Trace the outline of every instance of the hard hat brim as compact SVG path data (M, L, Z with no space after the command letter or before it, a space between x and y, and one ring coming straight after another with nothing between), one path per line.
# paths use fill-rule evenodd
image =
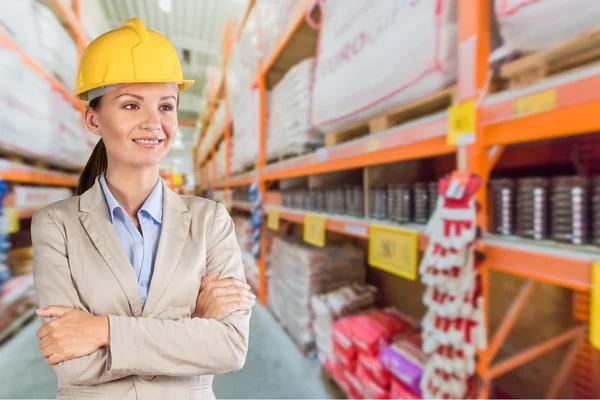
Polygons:
M87 101L87 94L90 90L95 89L101 86L106 86L120 84L125 84L148 83L176 83L169 80L145 80L142 82L111 82L105 83L101 85L89 85L89 87L83 87L78 90L74 92L74 96L83 101ZM184 80L177 83L180 92L185 90L192 86L195 82L195 80Z

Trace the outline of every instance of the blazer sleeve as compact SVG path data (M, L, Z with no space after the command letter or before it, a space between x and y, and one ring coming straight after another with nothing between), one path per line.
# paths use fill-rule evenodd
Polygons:
M32 244L34 253L33 268L34 283L39 307L43 308L51 305L66 306L89 312L81 302L72 280L66 243L66 237L47 209L41 209L34 214L31 227ZM71 385L95 385L123 378L129 375L123 371L107 371L108 348L101 348L93 354L79 358L62 362L52 367L61 381ZM43 323L49 322L50 319L42 318Z
M162 320L151 318L138 318L118 316L109 316L111 341L109 349L109 359L108 372L119 374L184 376L195 375L212 375L239 370L245 362L248 345L250 311L235 312L221 321L202 318L189 318L178 320ZM217 203L213 221L207 240L207 274L219 271L221 278L232 277L245 281L241 253L235 234L234 223L222 204Z

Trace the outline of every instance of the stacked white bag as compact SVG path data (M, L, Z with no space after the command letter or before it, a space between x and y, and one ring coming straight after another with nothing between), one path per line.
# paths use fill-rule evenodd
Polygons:
M255 88L248 88L232 103L231 108L233 120L233 144L230 169L232 173L236 173L254 165L258 159L259 147L259 91Z
M313 296L311 300L312 309L315 315L314 326L318 356L322 364L335 361L335 356L333 346L333 323L338 319L354 314L372 307L376 301L376 297L378 292L376 287L364 284L355 283L324 294Z
M12 188L15 198L15 208L19 210L32 209L36 209L61 200L72 197L73 193L71 189L67 188L42 187L34 186L14 185Z
M600 24L600 2L593 0L574 1L570 0L495 0L495 10L501 34L504 41L504 46L509 50L517 50L523 52L530 52L550 47Z
M77 168L84 165L90 153L94 143L85 139L88 134L84 130L81 113L59 93L53 90L50 84L38 74L24 64L19 54L9 49L0 49L0 104L0 146L4 149L25 156L44 160L50 163L71 168Z
M364 282L366 273L364 265L365 255L362 249L349 246L328 246L321 248L310 246L294 239L275 237L272 244L270 259L269 306L280 322L300 345L309 345L315 341L313 326L313 313L311 307L311 300L312 296L330 291L355 282Z
M6 150L31 157L40 157L44 158L50 156L57 142L57 131L55 126L52 122L52 108L53 90L49 83L39 75L24 64L19 54L9 49L0 49L0 91L0 145Z
M40 38L40 57L43 66L50 74L59 78L69 91L75 90L78 61L77 49L75 43L59 22L52 11L41 4L36 2L35 7L36 22L39 30Z
M416 100L450 85L456 81L457 57L457 0L430 0L408 1L386 0L327 0L323 5L321 29L315 71L315 83L312 107L312 121L320 131L329 132L368 118L394 107Z
M299 0L257 0L257 4L261 13L261 37L262 49L261 53L263 59L267 59L272 53L283 31L289 22L290 18L297 13L299 6L303 3Z
M308 149L323 145L323 135L313 128L310 122L311 91L313 82L313 58L308 58L291 68L272 90L269 103L269 119L267 125L267 159L283 155L303 153Z
M7 34L16 44L22 50L31 58L39 63L40 61L40 53L39 49L40 43L40 35L35 12L36 0L21 0L17 1L11 0L0 0L0 30Z
M261 8L257 3L253 8L248 17L240 38L232 44L231 53L227 65L227 90L230 103L236 101L238 97L251 87L257 75L260 56L259 46L260 38Z

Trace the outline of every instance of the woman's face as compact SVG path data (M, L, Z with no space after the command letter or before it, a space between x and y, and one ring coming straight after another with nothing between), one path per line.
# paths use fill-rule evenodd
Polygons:
M96 110L89 109L86 114L86 120L88 127L92 133L101 136L106 147L109 165L119 164L136 167L157 166L167 155L178 130L177 103L179 93L175 84L151 83L125 85L103 95L100 101L100 107Z

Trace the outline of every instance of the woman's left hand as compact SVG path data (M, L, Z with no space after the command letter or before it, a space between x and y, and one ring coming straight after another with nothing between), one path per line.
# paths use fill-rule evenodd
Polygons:
M36 335L39 340L39 346L42 354L51 366L61 362L85 356L93 353L102 347L109 345L110 341L108 316L95 316L71 307L55 306L50 306L36 312L39 317L55 318L51 321L46 323L38 330Z

